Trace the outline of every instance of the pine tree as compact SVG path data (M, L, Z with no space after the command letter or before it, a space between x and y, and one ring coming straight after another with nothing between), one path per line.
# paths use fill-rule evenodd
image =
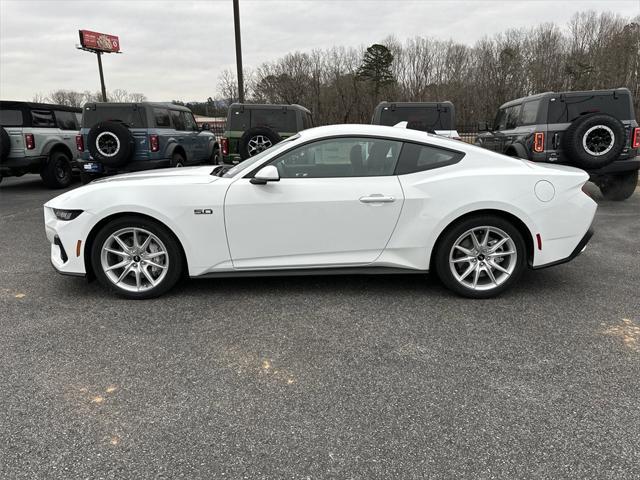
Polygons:
M394 56L386 46L379 44L374 44L367 48L366 53L364 54L362 63L357 72L357 77L362 80L369 81L373 84L375 98L377 98L381 87L395 83L395 79L391 70L391 66Z

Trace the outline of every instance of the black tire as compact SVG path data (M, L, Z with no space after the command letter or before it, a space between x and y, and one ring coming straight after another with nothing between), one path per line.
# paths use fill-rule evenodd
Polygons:
M61 151L54 151L49 156L48 160L42 168L40 174L44 184L49 188L58 189L67 187L72 183L73 175L71 164L71 160L67 154Z
M216 144L213 149L209 163L212 165L219 165L223 162L221 162L220 150L218 146Z
M102 227L96 236L91 247L91 263L97 279L107 289L120 296L131 299L145 299L157 297L167 292L180 280L185 266L181 246L173 234L164 226L152 220L142 217L132 215L112 220ZM157 285L143 291L130 291L115 285L103 270L101 257L103 245L112 234L126 228L133 228L145 230L153 234L164 244L168 258L168 265L166 273ZM132 283L132 272L123 277L124 284ZM122 274L125 268L113 270L117 276ZM144 260L139 260L136 266L143 268ZM115 256L116 263L121 256ZM152 267L146 266L147 269Z
M440 238L436 249L433 264L439 277L446 287L458 294L470 298L480 299L496 296L511 287L518 279L526 268L527 260L527 252L525 242L517 228L508 221L499 216L489 215L481 215L474 217L469 217L455 223L446 229ZM503 278L504 274L492 268L493 275L501 282L496 286L483 290L475 290L463 284L456 278L451 270L449 260L456 241L468 231L480 227L489 227L499 230L510 238L515 248L516 256L515 260L508 256L496 257L496 260L502 258L499 264L509 270L513 260L513 269L509 275ZM475 256L475 264L481 265L486 270L485 264L490 266L489 253L486 257L482 255ZM491 284L487 273L481 272L479 284ZM467 265L462 265L462 261L459 268L467 269ZM500 247L503 252L505 247ZM458 274L461 278L464 274Z
M587 170L601 168L609 164L619 157L626 142L625 128L619 120L610 115L599 113L594 113L581 116L575 120L564 133L562 137L562 143L567 159L576 166Z
M282 137L272 129L268 127L253 127L246 131L239 140L239 153L242 160L245 160L270 147L282 141ZM260 136L271 144L267 146L255 145L250 145L250 142L255 142Z
M133 136L128 128L120 122L106 121L94 125L89 131L87 139L89 152L94 159L106 166L113 167L119 167L125 165L132 157L135 150L135 142Z
M630 172L626 172L622 174L614 174L605 176L600 180L598 185L605 199L615 201L624 201L632 196L638 184L638 170Z
M171 167L174 168L184 167L185 165L185 160L182 154L177 152L173 153L171 161Z
M0 127L0 162L5 161L8 157L11 148L9 135L4 128Z

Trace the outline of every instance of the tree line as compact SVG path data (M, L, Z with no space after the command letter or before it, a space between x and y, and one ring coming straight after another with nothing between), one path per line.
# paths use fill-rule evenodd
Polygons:
M94 92L88 91L80 92L72 90L59 89L52 91L48 94L38 93L32 99L33 102L42 103L49 103L76 107L80 107L86 103L93 102L102 102L102 96L101 92ZM111 102L139 102L146 101L147 97L141 93L130 93L123 89L116 89L107 93L107 99Z
M640 15L633 18L589 11L577 14L563 27L548 22L532 28L512 29L480 40L473 46L426 37L418 37L401 42L393 36L367 48L334 47L329 49L290 53L276 60L267 62L245 72L246 98L253 103L298 103L312 110L317 124L370 122L373 110L379 101L452 101L456 107L457 125L464 128L493 118L498 107L506 101L540 92L625 87L630 89L634 97L636 117L640 119ZM218 79L218 99L228 104L238 99L236 79L233 71L224 71Z

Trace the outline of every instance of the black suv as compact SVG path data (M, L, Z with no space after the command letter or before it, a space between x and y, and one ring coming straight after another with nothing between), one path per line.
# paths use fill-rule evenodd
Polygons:
M19 176L29 173L39 173L45 185L51 188L64 188L72 183L72 172L75 167L75 138L80 126L81 109L59 105L14 101L0 101L0 180L4 177Z
M500 107L492 128L487 128L487 124L480 124L479 130L491 130L478 136L476 142L479 146L509 155L536 161L570 165L586 170L595 184L599 186L605 198L612 200L624 200L632 195L638 182L640 133L634 112L631 92L625 88L607 90L564 92L548 92L507 102Z
M291 136L302 130L313 127L313 120L311 112L306 108L296 104L286 105L248 104L234 103L229 107L225 133L220 141L223 163L237 163L265 150L283 139Z
M402 122L407 122L406 128L418 130L443 136L456 139L461 139L455 127L455 109L453 103L449 101L439 102L391 102L383 101L375 108L372 120L372 124L377 125L394 126Z
M79 164L83 172L82 179L84 184L95 176L166 167L178 167L203 163L217 163L218 147L215 135L208 130L208 125L199 128L191 111L185 106L163 103L142 102L140 103L87 103L83 108L82 127L77 139L77 148L80 153Z

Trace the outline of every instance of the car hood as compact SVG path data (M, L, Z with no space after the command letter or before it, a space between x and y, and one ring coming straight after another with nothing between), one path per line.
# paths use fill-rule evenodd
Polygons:
M190 167L163 169L123 174L96 180L88 184L64 193L54 198L45 204L46 207L57 208L77 208L76 205L81 205L85 202L93 204L95 199L102 198L101 193L109 191L125 190L129 192L133 189L147 187L155 187L168 188L178 186L208 184L219 181L220 177L211 174L214 168L213 166L204 166L202 167Z

